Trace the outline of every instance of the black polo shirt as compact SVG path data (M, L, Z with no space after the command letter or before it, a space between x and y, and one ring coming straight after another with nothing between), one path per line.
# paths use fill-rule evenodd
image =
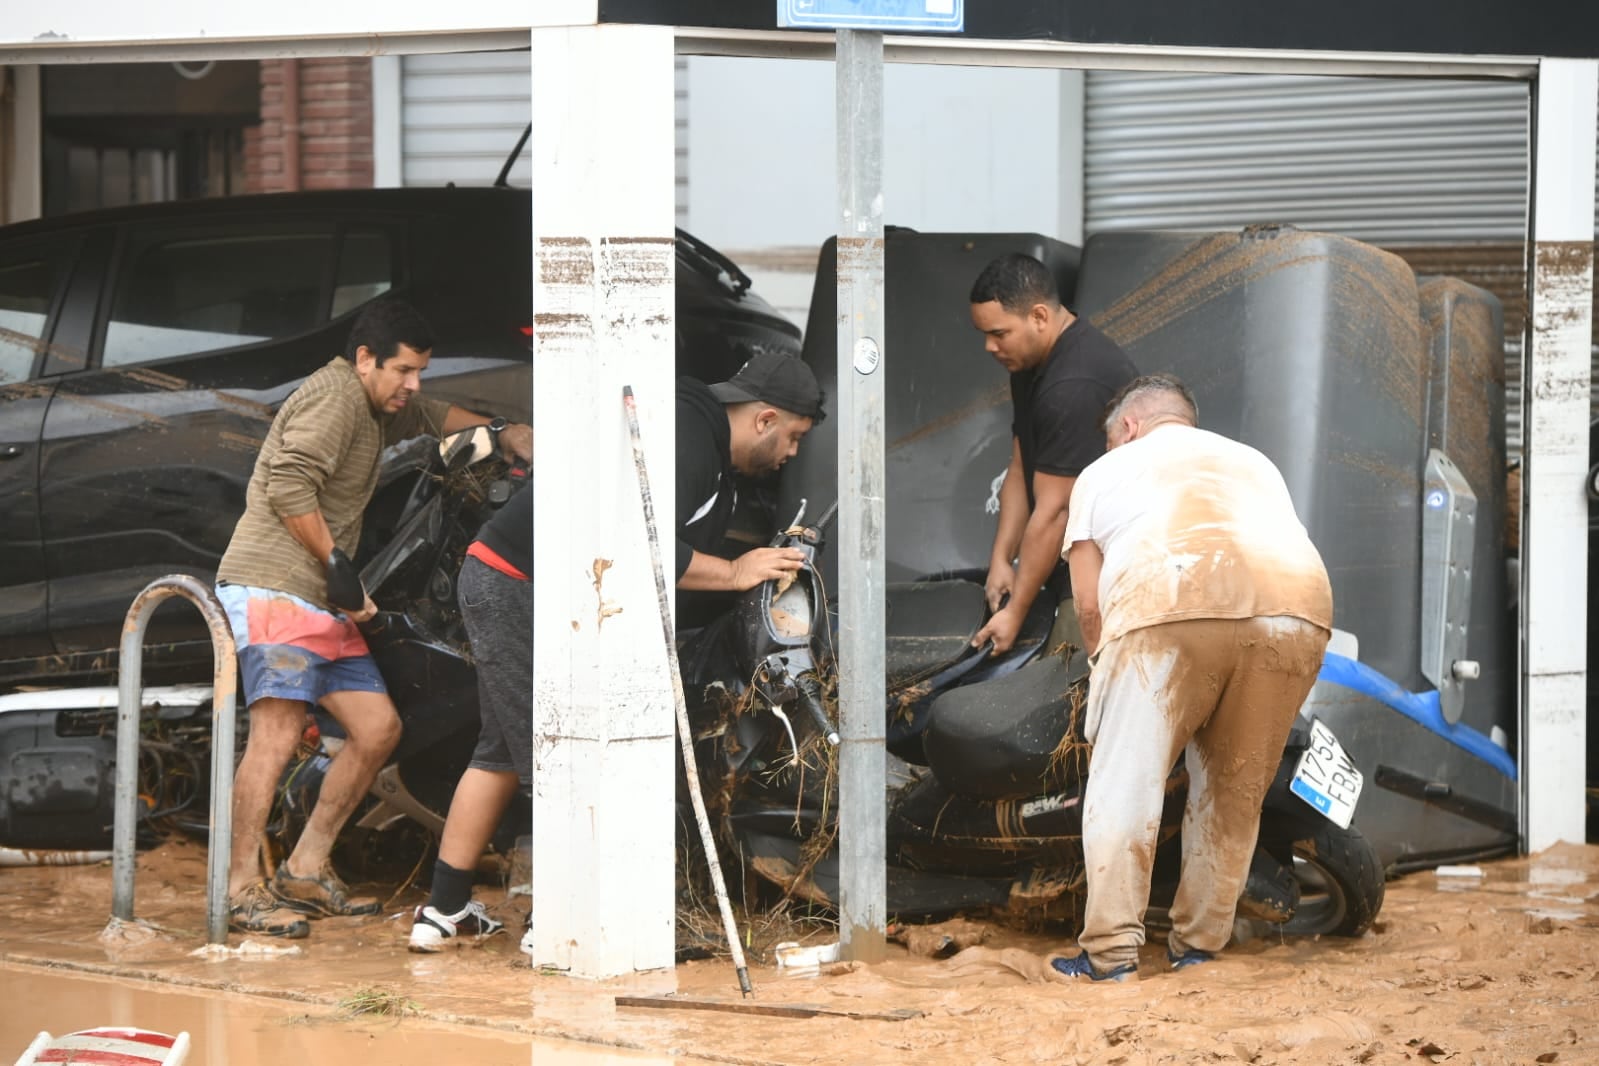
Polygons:
M736 484L730 452L730 428L725 407L710 391L708 386L694 378L680 377L677 383L676 412L676 514L673 520L676 538L675 579L680 579L689 567L694 551L717 556L730 524L736 500Z
M1106 450L1102 420L1108 403L1114 393L1138 374L1131 361L1116 343L1080 317L1061 333L1044 364L1012 374L1013 432L1020 446L1030 509L1034 505L1033 476L1035 472L1074 478Z
M483 525L476 538L508 563L530 577L533 573L532 550L534 514L534 493L531 481L514 493L504 505Z

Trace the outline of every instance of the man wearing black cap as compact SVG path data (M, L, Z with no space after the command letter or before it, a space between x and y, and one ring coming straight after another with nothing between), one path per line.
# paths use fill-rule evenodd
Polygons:
M741 591L800 568L804 555L796 549L757 547L731 560L715 554L728 530L736 502L735 473L757 478L772 474L797 453L800 441L811 428L825 417L822 391L809 367L797 357L762 351L750 358L730 380L709 386L689 377L679 378L677 395L676 584L682 591Z
M471 896L476 864L519 784L532 776L527 697L531 682L533 492L530 485L511 497L469 548L458 585L463 618L480 666L478 677L482 730L471 763L458 784L439 845L429 902L416 908L408 941L411 952L437 953L451 943L482 941L505 927ZM798 550L759 547L730 560L715 554L727 532L736 501L735 473L756 478L774 473L797 452L801 438L824 417L822 391L810 369L797 357L761 352L748 360L730 380L709 386L687 376L677 381L676 584L683 591L741 591L801 567L804 557ZM695 626L707 622L715 604L679 604L680 622L687 613ZM532 954L530 929L522 949Z

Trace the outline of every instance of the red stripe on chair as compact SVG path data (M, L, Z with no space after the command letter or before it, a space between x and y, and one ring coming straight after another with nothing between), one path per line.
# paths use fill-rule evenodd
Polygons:
M78 1031L68 1035L78 1037L112 1038L161 1047L170 1048L177 1041L175 1036L159 1032L125 1027L100 1027L92 1029Z
M164 1062L179 1038L162 1032L123 1027L103 1027L66 1034L57 1038L38 1054L36 1061L40 1063L80 1064L84 1066L150 1066Z

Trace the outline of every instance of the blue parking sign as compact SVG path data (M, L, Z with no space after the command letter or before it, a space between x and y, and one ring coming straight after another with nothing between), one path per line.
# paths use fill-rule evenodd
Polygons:
M783 28L840 29L876 30L894 32L928 31L961 32L964 28L964 0L777 0L777 22Z

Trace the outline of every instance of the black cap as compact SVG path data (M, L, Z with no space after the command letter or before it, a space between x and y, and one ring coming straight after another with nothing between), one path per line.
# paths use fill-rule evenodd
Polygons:
M820 422L825 418L824 394L810 368L801 359L781 353L759 352L753 356L727 381L709 386L713 395L724 404L759 402Z

